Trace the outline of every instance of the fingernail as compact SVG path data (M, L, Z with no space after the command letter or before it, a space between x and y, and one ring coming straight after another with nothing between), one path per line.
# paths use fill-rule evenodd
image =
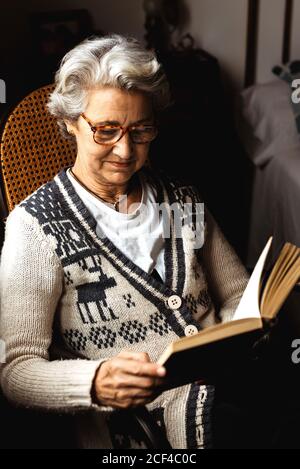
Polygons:
M166 373L166 369L163 367L159 367L157 371L160 376L164 376Z

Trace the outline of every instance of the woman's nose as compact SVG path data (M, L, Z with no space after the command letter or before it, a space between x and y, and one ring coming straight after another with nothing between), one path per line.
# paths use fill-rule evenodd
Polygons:
M132 156L133 152L133 144L130 138L129 132L127 131L122 137L114 146L115 151L114 151L119 157L124 159L128 159Z

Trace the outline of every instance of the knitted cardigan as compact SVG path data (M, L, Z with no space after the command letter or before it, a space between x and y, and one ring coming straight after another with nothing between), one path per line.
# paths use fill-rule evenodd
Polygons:
M70 413L79 434L79 447L88 448L143 447L138 437L133 438L122 431L117 409L96 404L91 401L91 386L97 369L102 362L125 349L148 352L152 361L156 361L169 343L185 335L186 326L192 325L199 329L224 321L230 320L248 280L247 273L210 214L205 210L205 240L202 249L193 249L190 236L175 236L171 213L171 234L165 241L165 257L166 279L164 284L141 269L122 253L109 239L97 236L95 229L96 223L75 191L64 169L50 182L41 187L12 211L7 220L5 241L1 258L1 337L6 343L6 361L1 370L1 383L5 395L16 404L35 409ZM147 406L164 429L173 448L202 448L211 446L211 412L214 388L194 383L164 392ZM158 202L166 205L202 202L195 189L165 176L143 169L148 182L155 185ZM172 295L180 296L181 306L176 310L169 308L167 299Z

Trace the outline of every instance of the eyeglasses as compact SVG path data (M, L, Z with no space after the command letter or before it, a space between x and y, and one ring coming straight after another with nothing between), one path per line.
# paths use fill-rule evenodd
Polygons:
M92 124L86 116L82 113L81 115L89 125L93 133L93 138L95 143L105 145L112 145L119 141L128 130L132 142L138 144L143 144L151 142L157 135L158 132L156 127L153 125L134 125L126 127L123 127L119 125L109 124L96 126Z

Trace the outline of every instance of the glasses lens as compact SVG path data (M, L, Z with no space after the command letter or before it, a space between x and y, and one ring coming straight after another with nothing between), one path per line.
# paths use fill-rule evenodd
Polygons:
M138 126L140 127L136 127L130 131L130 135L133 142L136 143L147 143L151 141L156 137L157 133L157 129L153 126Z
M96 142L99 143L107 144L116 142L120 137L122 132L121 128L106 126L104 127L96 130L94 137Z
M122 129L118 127L112 126L104 126L101 128L97 128L94 134L94 139L96 143L103 144L113 144L119 140L122 134ZM138 126L133 128L129 131L132 142L137 143L147 143L152 141L156 137L157 133L156 127L152 126Z

